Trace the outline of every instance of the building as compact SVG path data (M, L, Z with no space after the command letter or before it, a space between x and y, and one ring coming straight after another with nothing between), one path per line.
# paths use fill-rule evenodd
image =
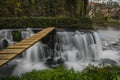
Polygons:
M98 3L102 3L102 0L90 0L90 2Z
M89 0L89 2L99 3L103 4L101 3L105 3L112 2L110 3L114 2L118 3L120 6L120 0Z
M104 16L105 18L106 16L110 18L110 17L116 19L120 19L120 6L119 8L120 4L120 0L91 0L90 4L90 8L89 15L91 19L93 19L97 16L94 15L97 14ZM116 4L117 4L117 5L116 6ZM119 4L119 5L118 6L118 4Z
M109 0L89 0L90 2L99 3L107 2Z

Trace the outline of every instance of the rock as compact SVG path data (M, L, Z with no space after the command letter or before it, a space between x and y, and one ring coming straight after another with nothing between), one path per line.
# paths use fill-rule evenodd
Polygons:
M46 58L45 63L47 66L54 68L58 66L59 66L59 65L64 63L64 60L60 57L55 58L51 57L47 57L49 58Z
M119 46L119 44L117 43L115 43L111 45L115 46Z
M54 61L55 60L51 57L48 57L47 59L46 57L45 64L50 65L52 65Z
M63 64L64 62L64 61L61 57L57 57L56 59L55 57L55 62L58 64Z
M3 48L9 47L8 46L8 41L5 39L3 39Z
M109 65L107 64L112 65L117 65L117 62L111 59L106 58L104 59L100 59L100 64L105 65Z

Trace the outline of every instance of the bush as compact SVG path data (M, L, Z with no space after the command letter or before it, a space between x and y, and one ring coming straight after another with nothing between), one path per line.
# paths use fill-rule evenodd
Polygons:
M80 28L78 27L87 29L89 28L92 28L92 24L91 20L87 18L83 19L79 19L68 17L55 17L57 18L53 17L34 17L30 18L26 17L22 17L18 18L0 18L0 28L29 28L27 27L31 28L35 28L44 27L42 28L50 26L61 27L76 27Z
M5 77L0 77L0 80L21 80L19 77L9 76Z
M96 67L92 66L87 67L85 70L84 70L81 72L75 72L73 69L69 70L66 69L62 67L59 67L55 69L45 70L39 71L35 71L35 70L31 72L25 74L20 77L8 77L0 78L0 80L120 80L120 67L115 67L117 66L111 67L109 66L101 68Z

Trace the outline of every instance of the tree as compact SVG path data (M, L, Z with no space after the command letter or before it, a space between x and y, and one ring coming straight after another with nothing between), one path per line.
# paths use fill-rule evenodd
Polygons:
M84 12L85 16L87 13L88 1L89 0L84 0Z
M77 0L65 0L65 10L66 10L68 15L74 17L75 17L75 15L77 7Z
M19 17L26 16L30 17L34 16L32 17L37 16L46 16L44 17L50 16L52 17L61 15L64 16L68 16L80 18L80 17L84 17L86 15L87 11L88 0L0 0L1 1L0 6L0 17Z

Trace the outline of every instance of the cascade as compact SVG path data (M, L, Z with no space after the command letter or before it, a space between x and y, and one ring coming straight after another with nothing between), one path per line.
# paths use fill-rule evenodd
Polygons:
M104 65L114 65L112 64L117 65L115 64L119 65L120 58L119 54L120 53L114 50L103 50L102 42L101 41L100 37L97 32L92 31L90 32L78 32L80 31L72 32L68 32L62 31L64 32L57 32L57 37L55 49L56 54L61 55L62 59L64 59L65 63L64 62L65 67L69 69L73 68L74 70L79 71L83 70L84 68L90 64L95 66Z
M29 72L33 70L41 70L49 68L44 64L44 61L46 57L45 53L46 54L47 53L45 49L48 49L46 48L47 46L46 45L41 43L42 42L38 42L24 52L22 56L22 57L16 59L15 61L17 61L17 65L16 65L15 69L14 69L12 74L18 76L19 76L24 73ZM28 37L33 35L34 34L31 29L27 29L26 31L21 31L22 37L22 39L28 38Z
M81 71L86 68L89 64L96 66L103 65L120 65L120 37L116 36L117 40L112 39L110 42L111 37L108 37L109 39L108 43L106 40L107 40L106 35L103 39L103 35L102 33L106 34L107 36L109 35L103 32L87 31L74 31L76 32L70 31L63 31L61 32L57 31L55 36L56 40L55 43L54 50L50 49L47 44L43 44L42 42L38 42L34 45L28 49L21 55L14 59L7 65L5 65L4 69L2 68L3 70L7 70L6 72L9 71L5 68L6 66L10 67L9 66L13 67L13 68L10 73L11 74L16 76L20 76L20 75L33 70L39 70L48 69L52 67L55 67L62 63L63 64L65 68L69 69L73 68L76 71ZM12 38L11 31L12 30L1 30L0 33L0 49L3 49L3 44L2 40L4 39L7 40L8 44L10 45L14 42ZM31 29L21 30L21 35L22 39L28 38L28 37L33 35L34 34L32 30ZM115 35L120 35L116 33L115 33ZM12 66L10 65L14 65L14 67ZM0 75L2 74L1 72Z
M9 30L1 30L0 33L0 50L1 50L7 47L8 46L13 44L14 43L13 40L12 33L11 32L13 31Z

